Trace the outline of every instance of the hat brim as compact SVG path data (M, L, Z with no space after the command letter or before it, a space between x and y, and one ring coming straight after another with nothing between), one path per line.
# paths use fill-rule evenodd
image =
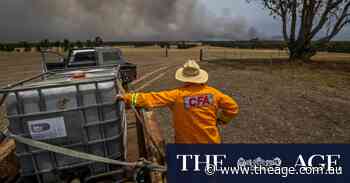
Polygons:
M183 73L183 68L179 68L176 72L175 75L176 80L183 82L195 83L200 84L206 83L208 80L208 73L205 71L201 69L200 68L200 73L196 76L191 77L187 76L184 76Z

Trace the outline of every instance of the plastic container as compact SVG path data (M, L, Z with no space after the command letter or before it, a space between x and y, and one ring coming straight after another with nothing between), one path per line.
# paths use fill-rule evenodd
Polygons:
M10 122L10 131L15 134L67 148L110 158L114 159L125 160L126 150L125 109L123 103L114 103L114 97L117 93L115 73L107 74L105 70L102 75L94 74L94 75L83 79L75 80L62 73L51 76L41 82L34 83L13 89L9 91L6 102L8 118ZM87 161L58 154L34 148L17 142L16 153L21 166L21 174L26 180L33 179L38 182L57 182L63 180L66 176L85 177L92 177L98 174L118 169L119 167Z

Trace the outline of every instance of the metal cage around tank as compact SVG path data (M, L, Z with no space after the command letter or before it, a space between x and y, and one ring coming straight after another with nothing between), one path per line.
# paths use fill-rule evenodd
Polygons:
M127 137L125 107L122 102L114 102L113 98L119 91L116 83L119 73L107 76L63 82L38 84L38 80L43 81L51 81L47 78L53 77L59 73L47 72L8 86L0 91L2 95L1 103L6 102L7 116L10 123L9 130L14 134L83 152L106 157L113 159L126 160L126 135ZM108 172L117 170L121 168L113 165L104 164L73 158L47 151L34 148L17 142L16 153L21 166L21 176L27 183L31 178L35 182L56 182L64 179L70 176L90 178Z

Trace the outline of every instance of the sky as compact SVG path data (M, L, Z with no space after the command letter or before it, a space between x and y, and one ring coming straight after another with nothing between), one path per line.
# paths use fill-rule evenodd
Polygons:
M246 0L222 0L218 1L208 0L201 0L201 2L205 4L213 12L218 15L237 17L241 17L246 20L249 25L256 27L259 32L263 33L266 37L273 36L280 36L281 34L279 21L274 19L269 15L267 11L263 9L263 6L255 3L247 3Z
M101 36L105 40L121 41L164 40L227 40L250 39L256 37L267 39L274 37L281 37L281 30L279 21L272 18L266 10L260 5L256 3L247 4L246 0L0 0L0 42L31 41L36 41L44 39L55 40L69 39L74 40L83 40L92 39L96 36ZM335 39L342 40L350 40L350 31L348 27Z
M215 12L217 14L224 14L229 11L231 16L240 16L245 18L249 25L254 25L264 36L269 37L276 36L281 37L281 27L278 19L274 19L269 13L262 5L255 3L247 3L246 0L220 0L219 2L214 0L200 0L209 7L211 11ZM336 36L335 40L350 40L350 24L345 29Z

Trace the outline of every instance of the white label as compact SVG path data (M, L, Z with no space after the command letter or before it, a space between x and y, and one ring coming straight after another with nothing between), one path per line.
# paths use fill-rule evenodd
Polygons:
M38 140L49 139L58 138L67 136L66 131L65 125L63 117L56 117L54 118L49 118L40 120L28 121L28 126L31 137Z

